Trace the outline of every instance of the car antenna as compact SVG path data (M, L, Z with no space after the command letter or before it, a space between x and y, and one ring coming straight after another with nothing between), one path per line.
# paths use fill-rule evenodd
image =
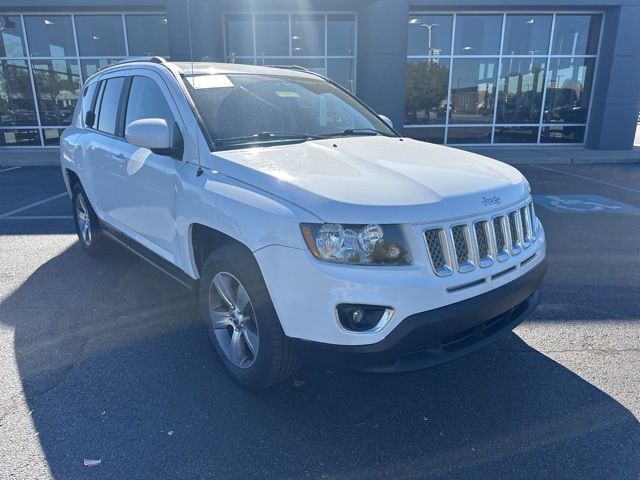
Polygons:
M189 37L190 59L191 64L192 72L191 70L192 86L195 88L194 84L196 80L196 76L194 74L193 76L194 68L193 47L192 42L191 19L190 12L190 0L187 0L187 10L188 32ZM200 151L199 142L197 142L197 154L198 168L196 172L197 178L203 174L203 170L201 164L200 155Z

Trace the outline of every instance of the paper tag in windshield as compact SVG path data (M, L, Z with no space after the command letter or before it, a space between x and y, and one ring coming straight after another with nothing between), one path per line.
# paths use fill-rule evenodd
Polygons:
M297 92L293 91L277 91L275 92L279 97L286 98L299 98L300 96Z
M194 89L222 88L228 88L234 86L230 79L226 75L216 74L211 75L200 75L188 76L187 79Z

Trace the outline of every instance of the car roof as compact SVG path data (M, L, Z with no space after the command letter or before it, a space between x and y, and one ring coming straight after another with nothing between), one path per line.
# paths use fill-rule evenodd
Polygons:
M175 72L186 75L244 74L265 75L291 76L298 77L318 77L318 75L301 67L285 65L281 66L260 66L230 63L204 62L170 62L158 57L133 57L115 63L98 70L92 77L112 71L129 69L141 66L148 66L152 65L158 68L166 67Z

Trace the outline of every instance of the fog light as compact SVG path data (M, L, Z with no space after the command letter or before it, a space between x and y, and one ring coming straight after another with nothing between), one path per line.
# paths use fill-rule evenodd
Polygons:
M391 307L368 305L340 304L337 308L337 312L340 323L346 329L351 331L362 332L370 330L384 325L384 321L388 321L393 311Z

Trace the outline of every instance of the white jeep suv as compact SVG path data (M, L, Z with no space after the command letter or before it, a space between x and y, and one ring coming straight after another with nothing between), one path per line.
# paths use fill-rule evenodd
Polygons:
M400 137L387 121L332 81L302 69L207 63L172 63L156 58L127 60L101 70L87 80L72 123L61 139L61 168L72 202L80 244L89 255L103 254L114 239L197 292L214 347L234 379L249 388L265 388L291 375L302 358L313 357L330 366L375 371L404 371L441 363L479 348L520 323L539 303L537 288L545 272L545 235L535 214L527 180L514 168L475 154Z

